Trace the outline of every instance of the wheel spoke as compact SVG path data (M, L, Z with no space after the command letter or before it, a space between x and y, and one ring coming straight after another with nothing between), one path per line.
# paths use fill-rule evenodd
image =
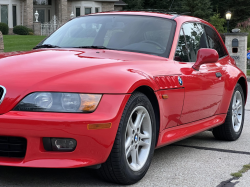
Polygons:
M238 119L236 115L234 118L234 126L238 125Z
M126 151L131 144L132 138L130 137L128 138L127 139L125 145L125 149Z
M139 157L139 148L137 148L136 151L136 158L137 162L136 162L139 167L141 165Z
M140 134L142 133L138 134L138 136L142 139L150 139L151 138L149 134Z
M131 151L131 154L132 162L134 166L135 167L137 163L137 155L136 150L134 147Z
M237 112L242 106L241 101L238 101L238 103L236 105Z
M139 145L143 147L148 147L149 145L149 143L143 141L139 141Z
M237 102L236 99L236 95L234 95L233 102L233 106L235 107Z
M126 158L128 158L131 154L133 147L131 145L126 152Z
M127 133L129 137L131 137L133 133L132 132L133 130L132 125L128 125L127 128Z
M142 112L141 112L137 114L137 117L135 123L135 128L140 128L142 123L145 116L146 115Z
M132 121L132 118L130 118L129 121L129 126L133 131L135 128L135 127Z
M239 119L237 118L239 117L236 117L236 121L237 125L240 123Z

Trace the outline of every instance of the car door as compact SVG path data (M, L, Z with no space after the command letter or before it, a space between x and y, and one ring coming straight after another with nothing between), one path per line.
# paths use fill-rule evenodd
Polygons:
M197 53L200 48L209 48L208 38L204 28L204 25L200 23L188 23L184 23L181 29L179 39L178 45L176 51L175 58L177 66L180 68L182 75L181 75L183 86L185 89L185 97L184 104L181 116L179 125L188 123L206 118L215 115L220 105L221 100L223 92L224 85L222 68L219 62L216 63L202 64L198 72L192 68L197 58Z

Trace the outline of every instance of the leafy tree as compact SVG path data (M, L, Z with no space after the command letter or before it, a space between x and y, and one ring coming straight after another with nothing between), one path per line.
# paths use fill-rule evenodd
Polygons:
M182 0L182 7L184 12L188 12L192 13L189 15L196 17L206 20L208 20L212 13L212 8L210 0Z
M219 33L225 33L226 31L226 30L223 25L226 23L226 19L225 18L221 18L219 13L215 13L214 15L210 17L209 22L216 28Z
M218 13L219 11L221 17L225 17L225 15L228 10L232 12L232 18L230 21L230 30L236 27L238 23L243 22L249 18L250 18L250 1L248 0L211 0L211 1L213 5L213 9L214 11L218 10Z
M144 0L124 0L124 2L128 4L126 7L126 9L132 9L130 10L137 9L143 9L144 7Z

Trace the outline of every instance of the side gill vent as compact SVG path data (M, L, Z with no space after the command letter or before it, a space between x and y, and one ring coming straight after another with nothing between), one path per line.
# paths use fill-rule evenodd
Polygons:
M172 76L160 76L154 77L154 78L156 82L162 91L162 89L175 89L183 87L181 86L180 85L178 81L178 76L176 75Z
M0 85L0 104L1 104L5 96L6 92L6 91L5 87L4 87Z

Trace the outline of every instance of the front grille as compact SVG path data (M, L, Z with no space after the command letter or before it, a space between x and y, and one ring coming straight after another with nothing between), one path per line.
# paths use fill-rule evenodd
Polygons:
M27 144L27 140L24 138L18 137L14 137L0 136L0 157L10 157L23 158L25 156Z

